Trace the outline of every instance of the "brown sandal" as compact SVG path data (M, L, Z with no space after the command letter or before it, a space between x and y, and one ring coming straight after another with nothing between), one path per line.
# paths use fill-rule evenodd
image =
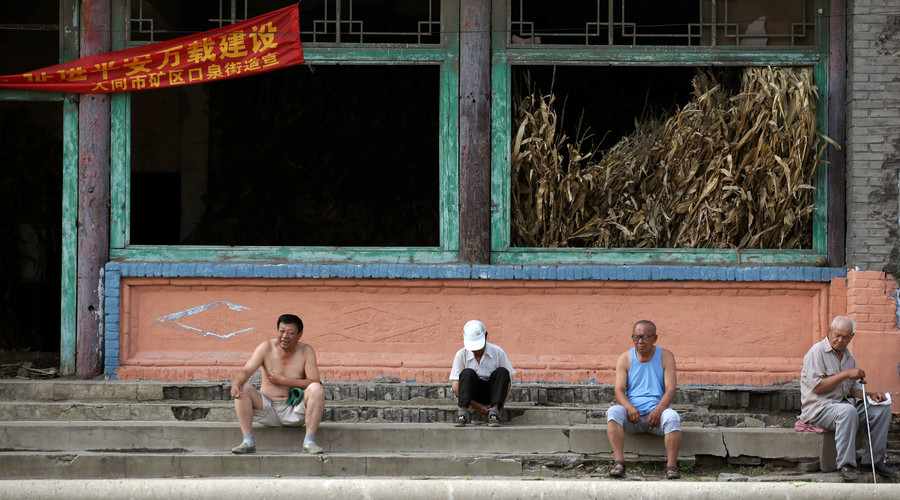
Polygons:
M665 470L665 478L671 480L676 479L680 479L681 477L678 467L674 466L667 466Z
M618 461L614 461L614 464L609 471L609 476L620 478L625 476L625 462L620 460L616 460Z

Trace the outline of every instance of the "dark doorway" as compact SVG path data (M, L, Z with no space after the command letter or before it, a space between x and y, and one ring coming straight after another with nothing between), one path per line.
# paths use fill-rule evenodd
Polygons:
M8 102L0 102L0 349L7 351L33 351L58 352L60 343L62 188L62 104L42 102Z

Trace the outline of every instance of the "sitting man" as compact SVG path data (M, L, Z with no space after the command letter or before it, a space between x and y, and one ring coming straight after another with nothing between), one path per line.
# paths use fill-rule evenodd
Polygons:
M674 355L669 351L655 346L657 335L655 324L647 320L640 320L633 327L632 340L635 346L617 359L614 391L617 404L607 410L607 435L616 460L608 473L614 477L623 477L625 473L624 451L625 433L647 432L663 436L667 456L666 479L679 479L680 474L677 464L677 458L682 439L680 416L669 407L676 394L676 365Z
M887 434L891 419L891 405L870 405L866 409L862 402L863 392L860 380L864 384L865 372L856 366L855 359L847 348L855 333L855 322L847 316L836 316L832 322L829 334L825 339L813 345L804 357L801 379L801 411L800 420L805 423L816 425L835 432L836 460L840 477L845 481L857 481L855 448L857 431L865 422L867 411L871 441L871 453L863 453L862 463L870 467L874 456L875 472L893 480L898 474L884 463ZM866 392L873 402L881 402L887 400L882 392Z
M511 387L511 377L515 372L504 350L496 345L486 342L487 331L483 323L473 319L464 325L464 347L455 354L449 379L452 383L452 391L458 398L458 415L454 425L460 427L468 424L468 410L470 406L487 418L487 426L500 427L500 414Z
M235 399L235 410L244 437L242 443L231 450L237 454L253 453L257 450L251 428L254 422L269 426L306 426L306 433L302 448L304 452L318 454L324 450L315 443L315 435L324 411L324 389L320 382L315 351L308 345L300 342L303 330L302 320L294 314L284 314L279 317L276 324L277 338L262 342L254 351L248 362L236 373L231 389L231 394ZM261 386L259 392L248 380L261 366L262 370ZM302 400L293 404L287 404L299 398L302 391Z

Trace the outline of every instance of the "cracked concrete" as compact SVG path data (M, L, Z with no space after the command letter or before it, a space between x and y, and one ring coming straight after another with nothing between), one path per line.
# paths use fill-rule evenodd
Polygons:
M15 496L37 500L67 498L128 498L132 500L164 498L186 498L218 500L245 498L276 498L290 490L292 498L304 499L335 498L389 498L393 499L446 498L515 498L524 500L552 498L681 498L693 500L731 498L770 500L774 498L809 499L829 499L862 498L879 499L896 498L896 485L846 484L792 482L765 483L761 482L697 482L562 480L545 479L540 481L466 478L421 480L406 478L338 479L289 478L248 480L235 478L199 479L172 479L3 481L0 485L0 494L15 492Z

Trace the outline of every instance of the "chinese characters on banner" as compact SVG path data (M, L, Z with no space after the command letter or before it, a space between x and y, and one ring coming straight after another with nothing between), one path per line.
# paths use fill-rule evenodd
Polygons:
M173 40L83 58L19 75L0 76L0 88L5 88L80 93L105 93L151 89L207 82L257 74L298 64L304 62L300 38L298 5L294 5L214 30Z

